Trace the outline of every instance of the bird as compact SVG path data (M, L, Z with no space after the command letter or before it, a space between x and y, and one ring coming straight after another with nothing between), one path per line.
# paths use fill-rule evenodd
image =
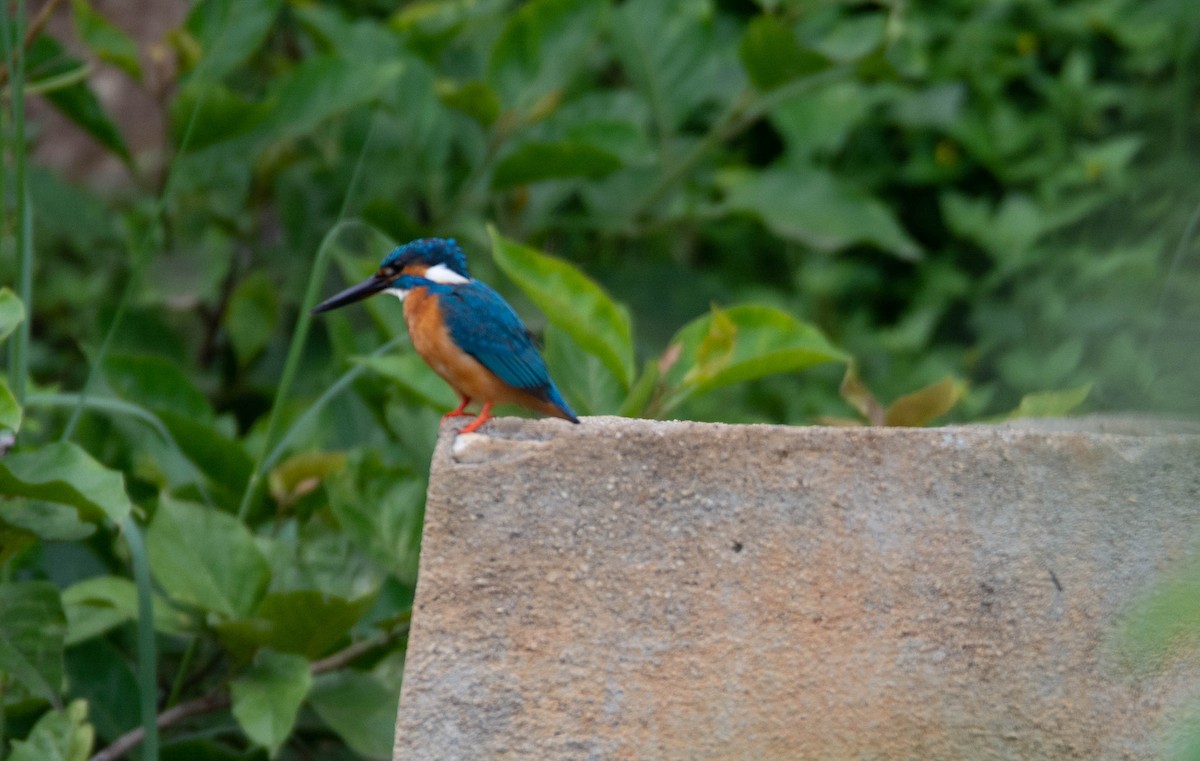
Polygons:
M403 302L403 314L413 348L428 366L452 387L461 401L458 407L443 416L442 420L471 415L465 409L474 400L482 402L481 412L458 433L473 433L489 420L494 403L511 403L576 424L580 421L555 385L529 331L510 305L492 288L470 276L465 252L453 238L421 238L396 247L383 258L378 268L369 278L336 294L311 309L314 315L349 305L379 293L393 294Z

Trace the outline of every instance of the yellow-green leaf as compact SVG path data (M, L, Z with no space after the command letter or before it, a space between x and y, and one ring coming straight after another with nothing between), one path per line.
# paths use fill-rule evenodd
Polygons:
M888 408L883 423L889 426L923 426L952 409L963 396L963 386L950 375L939 381L895 400Z
M1055 417L1066 415L1085 401L1091 390L1093 384L1089 383L1079 387L1061 390L1038 392L1027 394L1022 398L1017 408L1004 417L1005 419Z

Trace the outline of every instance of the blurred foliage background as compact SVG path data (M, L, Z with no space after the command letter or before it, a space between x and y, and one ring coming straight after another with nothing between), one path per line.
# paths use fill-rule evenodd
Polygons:
M426 474L439 418L455 398L407 349L398 304L382 299L312 322L306 307L369 270L396 243L423 236L455 236L469 252L473 272L508 296L543 339L551 371L578 412L745 422L914 425L1090 410L1197 415L1200 335L1200 80L1200 5L1191 0L758 0L562 0L387 3L377 0L211 0L163 4L143 19L116 2L4 2L4 229L0 329L9 362L0 405L7 453L0 469L0 758L387 758L416 571Z

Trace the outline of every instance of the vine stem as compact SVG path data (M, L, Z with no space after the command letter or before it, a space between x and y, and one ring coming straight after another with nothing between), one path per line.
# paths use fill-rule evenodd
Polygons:
M373 639L356 642L324 659L313 662L310 667L310 673L314 676L345 668L364 655L387 645L407 634L409 626L405 623L393 630ZM161 730L194 716L203 715L228 708L232 703L228 692L220 691L176 705L158 715L155 725L157 730ZM146 734L145 727L139 727L121 736L104 749L91 757L89 761L115 761L144 741Z

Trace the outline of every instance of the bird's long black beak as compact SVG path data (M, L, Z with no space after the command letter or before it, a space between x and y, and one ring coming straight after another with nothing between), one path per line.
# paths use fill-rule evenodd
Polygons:
M373 275L367 279L336 294L312 308L311 314L316 314L328 311L362 300L386 289L388 285L388 279Z

